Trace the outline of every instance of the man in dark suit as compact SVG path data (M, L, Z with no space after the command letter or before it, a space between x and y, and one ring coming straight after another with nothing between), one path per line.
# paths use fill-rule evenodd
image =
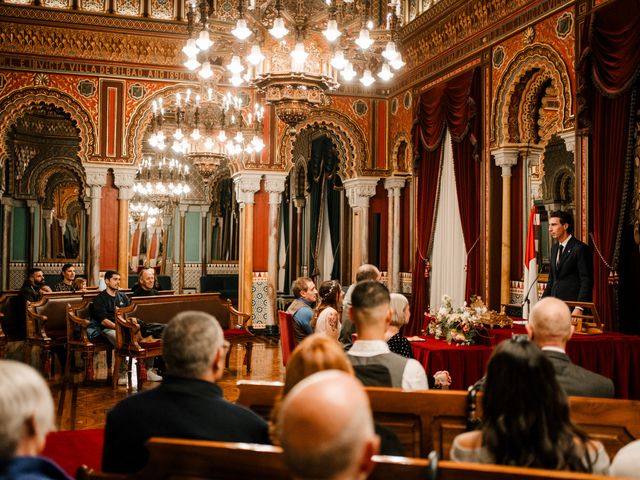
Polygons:
M214 317L204 312L184 311L175 316L166 327L163 338L163 356L167 365L167 374L159 387L126 398L116 405L107 415L102 463L102 469L107 472L124 473L135 473L147 464L149 454L144 444L150 437L168 437L188 439L269 444L267 422L246 408L230 403L224 399L222 389L215 383L223 376L226 352L230 345L224 339L221 327Z
M614 394L614 385L610 379L573 364L565 352L567 343L574 331L574 327L571 323L571 312L564 302L556 298L545 298L538 302L532 309L527 327L529 336L541 349L553 365L558 382L568 395L592 397L611 398Z
M551 296L567 301L591 302L593 281L592 272L592 259L587 245L573 237L573 218L569 212L556 211L550 214L549 223L549 234L558 242L551 248L549 280L542 296L547 297ZM579 306L575 308L573 314L580 314L582 310Z

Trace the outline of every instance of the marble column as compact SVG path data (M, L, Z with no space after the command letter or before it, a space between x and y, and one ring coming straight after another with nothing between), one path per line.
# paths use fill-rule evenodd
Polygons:
M169 272L167 268L169 255L169 235L170 235L173 218L173 213L169 207L162 211L162 224L163 244L161 268L160 273L164 275L171 275L172 272ZM175 257L174 253L172 251L172 259ZM174 243L174 250L175 248L175 241Z
M293 231L290 248L292 264L290 270L290 274L292 281L302 275L302 247L304 210L306 203L306 197L297 197L293 199L293 203L295 210L294 214L295 218L295 228Z
M352 248L351 257L352 263L351 267L352 281L355 281L355 275L359 266L368 262L368 237L369 199L375 195L377 182L381 179L375 177L359 177L361 178L348 179L343 182L350 207L352 208Z
M115 184L118 188L118 204L119 208L118 225L118 270L121 275L121 288L128 288L129 257L130 253L129 242L129 203L134 193L133 188L136 178L137 167L127 166L119 166L114 169L114 180Z
M210 207L207 205L203 205L200 210L201 214L201 224L202 222L201 230L201 247L202 251L201 258L201 275L205 277L207 273L208 253L209 248L208 243L209 233L207 228L208 222L208 214Z
M2 239L2 265L0 265L2 291L10 290L9 275L11 234L12 230L11 226L12 222L13 204L13 200L8 197L3 197L0 201L2 205L3 224Z
M180 239L179 246L180 244L179 257L179 280L178 293L183 293L184 286L185 282L185 241L186 219L186 214L189 208L189 206L185 204L180 204L179 207L180 222L179 229L180 227L179 233Z
M385 187L388 191L389 212L388 227L388 274L389 282L388 287L391 292L399 292L400 290L400 207L400 196L401 190L404 186L406 181L405 177L390 177L385 179Z
M268 273L267 277L270 311L274 320L277 318L277 304L278 268L278 256L280 236L280 208L283 191L284 192L287 175L286 173L270 173L265 175L265 189L269 194L269 230L268 261Z
M236 199L239 204L239 210L240 222L239 229L240 233L238 269L239 269L239 291L238 306L240 311L251 314L252 310L253 253L253 218L254 196L255 192L259 191L262 174L249 172L238 172L232 176L234 182Z
M38 259L38 251L36 246L37 236L36 209L39 203L35 200L27 200L27 205L29 209L29 213L30 221L28 226L27 257L28 268L32 268ZM62 231L64 237L64 228Z
M88 272L86 272L89 285L94 286L99 285L100 266L100 236L101 214L101 192L106 180L107 170L107 166L93 167L85 167L87 182L90 192L91 205L90 218L90 230Z
M52 259L52 244L51 229L52 225L53 209L43 209L42 212L43 218L45 222L45 231L43 234L43 236L46 247L45 251L43 252L45 257L48 259ZM83 234L80 231L79 235Z
M519 148L507 146L498 148L490 152L494 156L496 165L502 169L502 230L501 253L501 293L500 300L501 304L510 304L510 274L511 246L510 242L511 228L511 168L516 165L518 160Z

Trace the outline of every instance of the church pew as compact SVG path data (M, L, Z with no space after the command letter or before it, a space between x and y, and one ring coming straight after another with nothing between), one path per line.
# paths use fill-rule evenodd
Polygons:
M209 479L228 480L241 478L266 480L287 479L292 477L286 466L280 447L242 443L233 443L157 438L152 438L146 443L150 453L149 464L138 473L130 475L112 474L97 472L82 466L75 475L78 480L103 480L152 479L156 480L169 479ZM394 478L405 480L433 479L446 480L523 480L546 479L582 480L603 480L615 477L567 472L492 465L469 464L441 461L431 466L429 460L401 457L374 456L374 470L368 478L375 480Z
M146 379L146 371L142 359L162 355L162 341L144 342L140 334L140 328L137 321L141 320L147 323L167 323L178 313L189 310L203 311L216 317L224 331L225 336L229 341L238 340L244 341L245 349L245 362L247 366L247 372L250 372L252 348L253 344L250 339L253 335L249 330L248 322L251 316L235 309L229 300L222 300L218 293L205 293L201 294L184 294L165 296L133 297L129 306L122 308L116 307L115 319L116 327L116 358L114 369L118 369L121 361L126 357L134 357L140 359L137 363L139 388ZM225 360L228 367L230 353L230 349ZM114 375L113 387L116 388L117 379Z
M394 431L405 449L405 455L424 458L430 451L435 450L441 458L448 459L451 446L455 436L465 431L468 416L467 401L467 391L424 391L406 392L396 389L366 387L376 421ZM571 417L574 422L593 438L602 442L611 459L625 445L640 437L640 401L631 400L570 397ZM269 418L271 409L282 389L282 382L270 382L238 381L239 395L237 403L246 406L265 418ZM475 415L482 415L479 410ZM477 401L479 409L481 402Z

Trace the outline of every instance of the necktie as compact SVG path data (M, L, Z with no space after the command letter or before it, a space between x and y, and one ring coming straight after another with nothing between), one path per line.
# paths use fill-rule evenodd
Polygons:
M560 266L560 261L563 253L564 247L563 245L559 245L557 262L556 263L557 268L561 267Z

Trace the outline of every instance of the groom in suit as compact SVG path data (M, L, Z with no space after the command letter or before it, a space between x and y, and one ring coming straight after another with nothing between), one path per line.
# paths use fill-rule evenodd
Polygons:
M562 300L586 302L591 301L593 281L592 274L592 258L587 245L573 237L573 218L569 212L558 211L550 213L549 226L550 236L558 242L551 248L549 279L542 297L556 297ZM580 314L582 309L577 306L572 313Z

